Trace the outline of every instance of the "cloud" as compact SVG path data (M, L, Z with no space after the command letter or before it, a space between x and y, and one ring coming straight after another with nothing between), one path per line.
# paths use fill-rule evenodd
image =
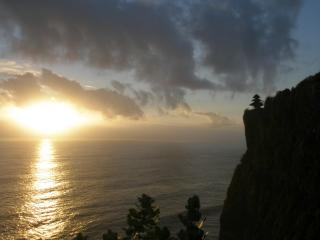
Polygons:
M229 0L225 1L211 0L176 0L147 1L129 0L90 0L60 0L50 1L34 0L30 1L2 0L0 4L0 33L4 36L2 40L7 47L7 55L17 54L39 61L83 61L87 64L96 68L124 71L134 70L136 80L146 82L169 108L184 107L188 108L185 98L186 91L204 89L215 91L224 90L236 92L253 91L260 87L267 89L273 87L279 64L283 61L293 58L296 42L291 36L302 0L263 1L259 0ZM213 74L212 78L196 74L198 66L209 68Z
M111 82L112 87L117 91L120 93L124 93L124 92L128 86L118 81L114 80Z
M237 124L235 122L227 117L223 116L213 112L195 112L195 114L207 117L210 121L211 126L216 127L220 127L233 125Z
M1 103L7 102L11 101L18 105L21 105L30 101L43 97L43 93L41 91L41 86L40 86L36 76L31 73L27 73L25 74L7 79L0 82L0 90L2 93Z
M131 84L127 83L125 83L125 84L115 80L114 79L111 83L111 86L118 92L122 94L123 94L126 92L131 93L131 94L136 101L137 102L138 102L140 106L145 106L155 100L155 97L153 93L149 91L145 90L138 90L134 88Z
M39 74L39 71L35 69L31 66L27 64L20 64L14 61L2 59L0 59L0 77L1 75L5 77L6 77L14 75L21 75L27 73L32 73L36 75Z
M134 92L135 97L141 106L146 106L148 103L153 101L154 100L154 96L151 92L143 90L133 90Z
M235 0L225 1L224 5L220 7L207 7L205 6L218 1L207 1L205 0L201 3L195 3L192 11L201 12L201 14L193 15L195 27L192 28L192 32L195 38L203 44L206 51L203 63L213 69L215 73L221 77L227 89L232 89L236 91L243 91L256 87L257 81L261 80L264 88L272 87L279 65L283 60L290 59L294 56L294 50L298 43L291 36L291 31L294 27L301 4L300 0L263 1Z
M120 116L133 119L138 119L143 116L143 112L133 99L128 96L107 88L95 89L86 89L77 82L58 75L44 68L39 76L29 73L11 78L0 82L0 90L3 94L2 98L2 105L4 102L12 102L16 104L23 104L36 99L47 99L52 97L71 102L80 106L81 107L100 112L105 116L111 118L116 116Z

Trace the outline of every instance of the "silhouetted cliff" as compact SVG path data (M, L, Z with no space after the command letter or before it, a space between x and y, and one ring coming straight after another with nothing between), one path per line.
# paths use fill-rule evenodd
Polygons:
M247 145L247 150L236 169L231 183L229 187L221 218L220 240L251 240L320 239L320 73L306 79L290 90L281 91L274 97L266 99L264 109L245 110L244 117L245 130Z

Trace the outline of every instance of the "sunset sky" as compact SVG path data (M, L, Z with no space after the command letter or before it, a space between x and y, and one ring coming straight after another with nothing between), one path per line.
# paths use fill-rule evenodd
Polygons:
M22 1L14 0L0 0L0 90L2 135L14 135L12 126L23 125L21 130L15 129L14 134L24 132L22 128L36 129L46 134L66 128L74 124L84 126L79 131L85 136L104 136L105 132L115 135L144 136L158 138L165 137L164 131L177 133L181 140L208 135L208 128L220 136L229 136L230 131L241 131L243 110L248 107L254 93L259 93L262 97L273 94L278 90L291 87L307 76L319 71L320 61L319 0L273 0L269 1L255 0L250 1L238 0L221 1L217 0L110 0L106 1L66 0L47 1L39 0ZM62 115L69 121L60 123L58 115Z

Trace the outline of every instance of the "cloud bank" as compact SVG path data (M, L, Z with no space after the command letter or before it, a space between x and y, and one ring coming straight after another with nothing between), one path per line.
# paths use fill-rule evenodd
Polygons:
M67 0L33 0L29 1L11 0L1 0L0 5L0 32L6 51L2 51L3 56L15 54L39 61L55 62L68 61L81 61L95 68L123 71L134 70L136 80L146 82L158 97L164 100L168 108L189 107L184 98L186 90L224 90L236 92L254 91L258 88L269 89L273 87L279 64L283 61L293 58L296 44L291 35L303 0L229 0L225 1L215 0L156 0L152 1L130 0ZM205 77L198 71L203 67L213 74Z
M103 114L106 117L112 118L118 116L134 119L138 119L143 117L143 112L134 99L130 97L113 90L105 88L97 89L85 89L77 82L58 75L49 70L43 69L41 74L37 75L29 73L10 78L0 82L0 99L2 104L12 103L18 105L26 104L29 102L41 99L49 99L54 97L60 100L69 101L76 104L80 107L99 112Z

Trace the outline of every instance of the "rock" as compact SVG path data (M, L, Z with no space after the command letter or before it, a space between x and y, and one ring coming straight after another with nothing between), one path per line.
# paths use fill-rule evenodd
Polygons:
M320 239L320 73L319 73L304 80L292 89L278 92L275 97L266 98L264 109L245 110L244 119L247 149L235 171L234 175L228 190L221 217L220 240L251 240Z

